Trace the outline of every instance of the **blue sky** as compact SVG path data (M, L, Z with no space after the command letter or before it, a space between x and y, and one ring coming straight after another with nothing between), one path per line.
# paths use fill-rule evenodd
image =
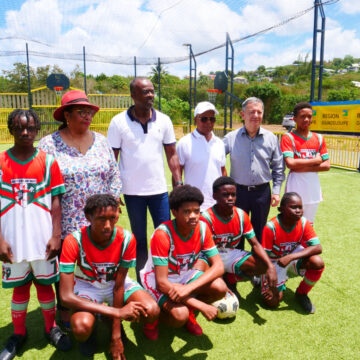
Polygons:
M11 40L0 40L0 55L5 51L23 51L27 40L30 51L56 54L81 53L84 45L87 53L129 61L134 57L150 59L188 56L188 50L183 44L192 43L194 54L224 43L227 31L233 40L252 34L277 24L313 6L313 0L113 0L0 0L0 38L11 37ZM293 63L298 57L304 58L308 54L310 60L312 51L313 11L310 12L267 33L235 44L235 71L244 70L254 70L261 65L269 67ZM325 42L325 60L349 54L360 58L360 37L358 21L360 10L360 1L340 0L324 7L327 18ZM197 57L198 70L204 73L221 70L225 68L225 48ZM103 72L109 75L117 73L124 75L133 73L133 65L120 65L98 62L87 62L87 73L97 74ZM47 57L39 57L32 54L30 58L32 67L50 64L56 64L69 73L77 65L82 66L82 60L64 60ZM181 76L188 75L188 61L165 65L169 72ZM25 62L24 54L19 56L0 56L0 71L10 68L15 61ZM138 66L138 74L145 75L149 72L149 66Z

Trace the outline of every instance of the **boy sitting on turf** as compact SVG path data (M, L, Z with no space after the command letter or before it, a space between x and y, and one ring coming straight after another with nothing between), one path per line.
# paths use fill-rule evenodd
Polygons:
M222 260L224 264L225 272L224 278L231 289L235 290L237 281L241 281L244 277L250 277L266 273L266 278L271 286L275 286L277 281L275 267L256 238L251 222L247 213L239 208L235 207L236 195L236 183L231 177L223 176L215 180L213 184L213 198L217 201L214 206L203 212L200 219L207 223L212 232L213 238L220 254ZM252 247L252 252L247 252L236 248L243 236L246 238ZM195 267L203 271L208 268L208 262L201 256L199 260Z
M262 245L275 264L278 278L277 289L268 288L266 280L262 278L262 292L265 304L271 307L277 307L282 299L287 278L287 271L291 269L298 275L303 276L303 279L297 289L295 295L297 300L303 309L308 313L315 313L315 308L307 295L315 284L319 280L324 269L324 263L320 256L322 249L318 238L312 226L308 220L302 216L303 210L301 197L295 192L284 193L279 209L280 214L268 222L264 228L263 232Z
M127 275L128 269L136 265L136 240L130 232L116 225L119 217L119 203L112 195L98 194L88 198L84 210L85 215L90 225L67 236L64 241L60 262L60 294L63 305L73 310L70 323L74 336L80 343L80 350L84 355L91 356L96 350L96 340L94 332L95 314L100 314L113 318L110 351L114 359L125 359L123 346L121 338L121 320L136 321L143 319L147 322L153 323L158 317L160 310L156 303L148 293L136 282L130 279ZM156 339L152 330L148 331L145 323L144 331L147 338ZM103 302L107 302L111 306L105 306Z
M185 325L188 331L195 335L202 335L202 329L195 319L194 310L199 310L207 320L213 320L217 314L217 308L208 304L222 298L225 294L227 289L221 277L224 271L222 262L212 238L210 230L204 222L200 221L200 206L203 201L203 196L198 188L187 185L174 188L169 197L170 208L175 219L163 223L155 231L151 240L151 253L144 268L140 273L142 282L144 286L158 302L161 309L160 319L171 326L178 327ZM202 251L212 265L204 272L194 269L193 266Z
M34 147L34 143L37 133L40 128L40 121L36 113L31 110L16 109L8 116L8 126L10 133L14 138L14 146L8 150L0 154L0 214L1 218L0 227L0 259L3 263L2 268L2 288L13 288L13 294L11 304L11 312L14 329L14 333L8 340L0 355L0 360L9 360L14 358L17 352L27 338L27 330L25 326L27 309L30 297L30 286L34 283L45 322L45 337L58 349L63 351L70 350L71 344L69 337L62 332L55 322L55 295L51 284L57 281L59 276L57 255L60 248L60 224L61 216L60 195L64 193L65 189L59 167L55 159Z

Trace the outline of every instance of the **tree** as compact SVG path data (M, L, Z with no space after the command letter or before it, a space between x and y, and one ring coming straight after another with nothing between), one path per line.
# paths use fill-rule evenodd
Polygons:
M273 84L269 83L263 83L265 84L252 86L246 89L245 94L248 98L254 96L260 98L264 103L264 118L265 124L269 122L272 107L275 103L275 101L279 99L281 94L279 88Z
M79 65L77 64L73 70L71 71L70 76L71 79L76 79L78 77L83 77L83 72L81 70Z
M187 122L189 114L189 103L178 98L175 98L170 100L164 99L162 97L161 104L162 112L168 115L174 123L180 124L184 122ZM156 108L158 104L156 100L154 103Z
M337 69L339 69L342 65L342 59L340 58L334 58L332 62L332 65Z
M100 74L95 77L96 81L103 81L108 79L109 78L105 75L107 74L102 73Z
M354 63L354 59L353 56L349 55L345 55L345 56L343 60L343 64L345 67L350 66Z
M122 90L127 88L127 84L125 80L122 76L117 75L113 75L113 76L109 78L109 80L113 88L117 90Z
M47 77L49 76L50 72L50 65L45 65L47 66L43 66L37 67L36 72L37 85L38 87L40 83L41 85L39 86L44 86L46 83Z
M200 72L199 75L197 82L198 85L200 86L204 86L209 87L211 80L209 79L207 75L202 74L202 72Z
M264 65L260 65L257 69L257 71L256 69L257 73L262 74L264 74L266 70L266 69Z
M358 96L358 92L354 89L350 89L344 88L339 90L335 89L329 90L327 96L327 101L347 101L356 100Z
M28 92L28 78L27 65L19 62L13 64L14 68L11 70L2 70L6 80L8 80L8 91L13 92ZM35 79L35 74L34 69L30 67L30 73L31 85L35 85L33 83Z
M41 66L36 68L35 74L36 78L36 86L42 86L46 85L47 77L51 74L60 74L58 73L64 74L64 72L59 66L55 65L51 68L50 64L45 66Z
M166 75L168 75L168 71L166 70L165 66L160 63L157 64L151 68L150 74L151 76L151 80L155 87L156 87L159 81L159 72L160 74L160 81L163 81Z

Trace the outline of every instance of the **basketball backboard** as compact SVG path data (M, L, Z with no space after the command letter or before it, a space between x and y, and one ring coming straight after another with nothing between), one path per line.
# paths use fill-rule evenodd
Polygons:
M228 83L228 78L225 72L217 72L214 81L214 89L216 89L222 92L226 92L227 91Z
M62 87L62 90L64 90L68 89L70 85L69 78L64 74L57 74L53 73L55 74L50 74L47 79L47 86L50 90L54 90L54 88L57 88Z

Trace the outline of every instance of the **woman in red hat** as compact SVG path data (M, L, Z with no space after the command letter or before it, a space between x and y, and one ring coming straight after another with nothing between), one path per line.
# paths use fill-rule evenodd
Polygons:
M38 146L42 150L53 155L59 164L65 182L66 192L61 199L62 211L62 239L71 233L89 224L84 215L83 209L88 197L95 194L104 193L111 194L119 200L121 192L120 174L111 148L104 136L89 129L94 115L99 111L99 107L90 103L84 91L73 90L64 94L61 101L61 106L55 110L53 115L56 120L62 122L58 131L41 139ZM65 316L64 312L62 321L66 321Z

